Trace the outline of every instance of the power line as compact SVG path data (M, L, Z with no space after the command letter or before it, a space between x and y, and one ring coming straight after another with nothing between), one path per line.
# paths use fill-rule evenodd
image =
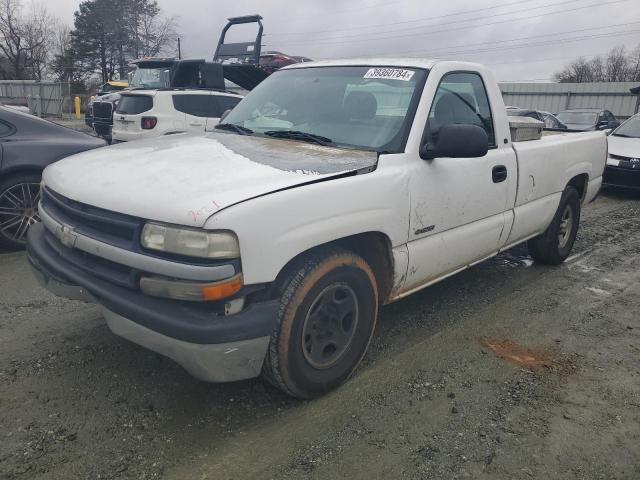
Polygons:
M342 10L332 10L331 14L319 16L314 16L313 19L328 17L335 17L335 15L344 13L348 13L381 6L387 6L400 3L403 3L407 0L397 0L395 1L389 1L373 4L360 6L360 7ZM290 23L293 19L287 20L280 20L272 22L270 20L269 24L275 24ZM300 21L300 17L296 16L294 21Z
M504 8L513 5L525 3L531 3L531 0L519 0L513 2L470 10L463 11L417 19L387 23L366 25L340 28L333 30L305 31L306 32L286 32L269 34L269 36L296 35L305 35L315 33L332 33L338 31L355 30L373 28L380 26L398 25L403 24L414 23L441 18L448 18L448 17L465 15L482 11Z
M525 48L553 45L557 45L558 40L564 43L572 43L577 41L618 36L624 36L640 32L640 29L636 29L620 32L615 32L582 36L565 38L554 40L549 40L542 42L498 47L481 49L461 50L444 53L443 55L450 55L476 53L482 53L514 49ZM415 55L420 57L431 54L426 50L423 54ZM397 55L405 55L402 52Z
M546 8L559 6L571 3L581 2L585 0L563 0L527 8L510 12L496 13L476 18L450 21L432 24L434 23L412 27L403 28L401 31L422 29L426 27L434 26L439 27L462 23L475 22L482 20L498 17L505 16ZM342 35L320 40L330 40L359 37L375 34L395 33L401 30L395 29L377 32L369 32L347 35ZM394 25L397 23L395 22L385 24L381 24L378 26L389 26ZM429 17L418 20L421 21L427 21L431 19Z
M563 60L568 60L575 59L581 56L584 57L594 57L606 54L608 52L598 52L600 53L583 54L577 57L574 55L570 56L556 57L550 57L535 59L518 60L512 61L482 63L487 66L504 65L510 65L532 63L538 63L550 61Z
M352 39L348 41L335 41L335 39L324 39L290 42L278 42L277 45L305 45L310 43L327 45L330 44L341 44L366 41L365 42L417 36L428 36L444 32L448 32L467 29L481 28L505 23L544 17L561 13L567 13L594 7L599 7L628 1L630 0L612 0L607 2L598 3L562 10L512 19L508 19L479 25L468 25L438 30L408 34L385 36L373 38L356 39ZM442 26L440 25L432 25L435 26Z
M484 45L492 45L502 43L514 42L524 40L529 40L537 38L550 37L582 32L628 26L640 24L640 20L636 21L596 27L594 27L544 34L523 37L519 37L511 39L488 41L490 42L478 42L454 45L446 47L428 50L427 52L435 52L445 50L449 50L462 47L468 47ZM403 54L415 52L425 52L425 49L416 49L412 50L402 50ZM558 41L562 41L562 39L558 39Z

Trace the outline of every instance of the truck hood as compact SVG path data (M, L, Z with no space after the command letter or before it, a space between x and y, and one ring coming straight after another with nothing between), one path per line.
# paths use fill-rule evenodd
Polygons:
M44 170L43 179L47 187L68 198L97 207L146 219L188 226L202 227L209 216L220 210L239 202L276 191L357 171L371 171L377 163L377 152L333 148L295 141L248 136L217 132L202 136L184 134L120 144L74 155L51 165Z
M622 137L614 135L610 135L608 138L608 152L611 154L633 158L640 158L640 138L632 138Z

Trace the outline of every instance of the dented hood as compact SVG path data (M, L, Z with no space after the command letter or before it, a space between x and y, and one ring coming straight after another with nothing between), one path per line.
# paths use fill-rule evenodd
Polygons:
M68 198L97 207L146 219L191 226L203 226L208 217L221 209L245 200L279 190L333 177L353 171L372 169L377 161L377 154L373 152L332 148L296 141L247 136L224 133L211 133L205 136L181 134L115 145L71 156L48 167L42 176L47 187Z

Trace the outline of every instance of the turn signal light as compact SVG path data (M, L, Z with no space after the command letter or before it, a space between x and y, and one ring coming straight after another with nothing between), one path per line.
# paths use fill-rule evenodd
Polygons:
M141 128L147 130L154 129L157 124L157 118L155 117L142 117L141 122Z
M208 301L217 300L228 297L238 292L242 288L243 284L242 276L237 276L226 282L221 282L207 286L202 287L201 291L203 299Z
M231 296L239 291L243 285L243 279L241 274L235 276L225 280L213 283L205 283L175 280L163 277L142 277L140 280L140 287L143 293L153 296L190 301L210 301L217 300Z

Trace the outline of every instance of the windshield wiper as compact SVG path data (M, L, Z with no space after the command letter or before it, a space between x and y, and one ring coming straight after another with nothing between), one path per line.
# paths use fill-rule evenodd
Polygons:
M630 136L629 135L617 133L612 133L613 136L616 136L626 138L635 138Z
M333 142L331 139L323 136L300 131L292 130L271 130L269 131L265 131L264 134L265 135L277 138L283 138L307 141L319 144L325 146L332 144Z
M233 123L222 123L217 125L213 128L223 130L233 131L241 135L249 135L253 133L253 130Z

